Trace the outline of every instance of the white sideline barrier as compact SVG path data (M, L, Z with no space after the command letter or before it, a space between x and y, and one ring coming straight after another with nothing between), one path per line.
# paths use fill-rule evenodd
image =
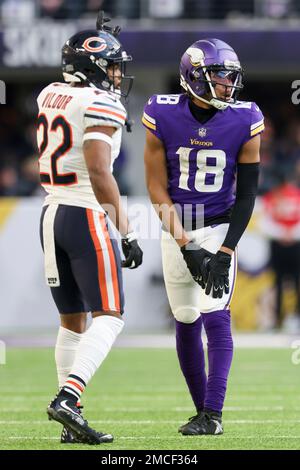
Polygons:
M39 221L43 200L39 198L23 198L6 204L0 198L0 310L0 337L6 332L24 332L34 329L43 331L57 326L60 320L49 290L45 283L43 257L39 239ZM125 330L129 333L141 332L150 333L165 332L173 323L163 283L158 279L156 283L151 282L151 277L162 278L160 246L160 223L147 197L130 197L126 201L130 218L133 222L133 227L142 237L141 243L144 253L144 261L142 266L135 270L123 269L125 298ZM263 294L256 289L260 282L259 273L263 273L269 258L268 243L264 235L260 231L257 223L252 222L239 245L239 263L244 272L254 276L247 279L247 286L256 283L251 291L253 296L263 298ZM263 325L264 318L270 316L265 302L255 308L251 306L247 314L249 318L258 318L257 326ZM245 317L243 296L236 294L235 299L242 303L241 316ZM260 217L261 207L258 199L253 221ZM234 314L239 311L237 303L233 304ZM243 328L235 316L233 318L237 326ZM267 299L269 289L268 284L265 290Z
M0 227L0 298L1 302L0 321L0 332L13 331L19 332L24 330L55 328L59 322L58 314L49 290L45 283L44 274L43 256L39 238L39 221L42 203L42 198L25 198L17 201L15 206ZM147 331L162 331L169 327L171 318L168 313L168 303L163 285L150 283L150 279L153 274L161 276L161 267L160 244L157 240L141 240L144 252L144 263L139 269L133 270L124 269L125 310L126 330L130 332ZM159 225L156 215L150 211L150 204L147 198L129 198L128 203L129 208L138 204L144 204L151 215L151 220L159 234Z

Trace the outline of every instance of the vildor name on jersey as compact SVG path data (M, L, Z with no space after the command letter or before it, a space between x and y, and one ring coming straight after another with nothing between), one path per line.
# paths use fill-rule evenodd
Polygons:
M52 108L61 109L65 110L68 104L73 98L73 96L59 94L53 93L48 93L45 98L42 104L42 107L48 108Z

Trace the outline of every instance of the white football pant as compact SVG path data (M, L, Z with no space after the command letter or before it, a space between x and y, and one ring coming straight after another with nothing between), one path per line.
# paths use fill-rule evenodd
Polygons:
M232 256L231 265L229 275L229 294L224 293L222 298L213 298L212 294L206 295L204 290L194 280L188 269L178 245L172 236L168 232L162 231L162 241L161 239L163 271L166 289L171 309L176 320L185 323L194 323L201 314L225 309L229 309L229 305L232 297L236 275L237 267L237 254L236 250ZM224 240L228 230L229 224L220 224L215 226L211 226L188 232L189 237L202 247L213 253L217 252L221 246Z

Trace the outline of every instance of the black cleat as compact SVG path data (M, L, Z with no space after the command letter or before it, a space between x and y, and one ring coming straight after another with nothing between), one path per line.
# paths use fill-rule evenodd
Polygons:
M65 427L64 426L62 430L60 442L64 444L71 444L80 443L80 441L73 435L71 431L70 431ZM76 405L80 414L82 414L81 409L82 411L83 406L80 406Z
M65 427L64 426L62 430L60 442L63 444L73 444L81 442L79 441L78 441L70 431Z
M89 443L84 439L80 439L75 437L74 434L65 427L63 427L61 435L61 440L59 441L63 444L76 444ZM113 442L113 435L97 432L98 436L101 441L101 443L109 443Z
M64 440L64 443L78 443L97 444L113 442L113 436L109 434L99 433L89 427L87 421L83 419L79 409L72 401L67 399L64 397L56 397L49 405L47 409L49 420L54 420L62 424L69 434L64 433L64 429L61 438L61 443L64 434L64 439L69 439L68 441ZM72 441L70 436L70 435L72 435Z
M184 435L218 435L223 434L222 420L220 415L209 412L201 412L188 420L190 421L179 428L178 432L180 432Z
M61 443L66 444L86 443L86 441L75 437L74 434L65 427L63 427L61 435ZM113 442L113 436L109 434L106 434L97 432L98 435L101 440L102 443L108 443ZM84 406L80 406L76 405L78 409L80 414L82 415L81 409L82 411L83 407ZM85 424L88 424L87 420Z
M202 417L203 411L202 411L200 412L195 416L191 417L190 416L188 423L184 424L179 427L178 432L181 432L194 421L200 419L201 415Z

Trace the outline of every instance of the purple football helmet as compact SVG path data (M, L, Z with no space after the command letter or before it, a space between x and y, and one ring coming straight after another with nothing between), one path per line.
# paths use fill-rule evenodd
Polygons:
M242 83L243 71L236 53L228 44L223 41L216 39L204 39L196 42L191 45L182 56L180 64L180 82L183 89L189 94L218 109L224 109L228 106L236 101L238 94L243 87ZM224 97L217 97L215 88L218 84L223 86L225 90Z

